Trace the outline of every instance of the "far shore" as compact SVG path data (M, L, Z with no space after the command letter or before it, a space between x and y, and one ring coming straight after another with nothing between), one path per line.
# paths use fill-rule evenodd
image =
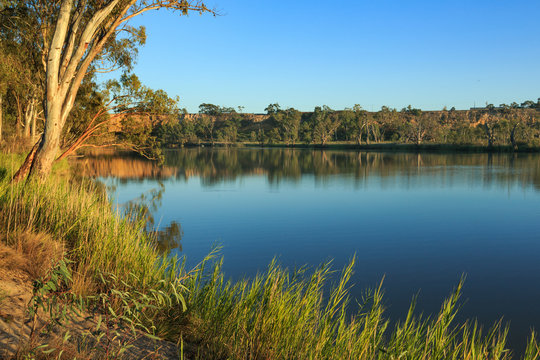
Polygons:
M521 146L516 149L509 145L498 145L494 146L458 144L440 144L436 143L414 144L386 143L361 144L342 142L333 142L322 145L320 144L307 144L303 143L297 144L276 143L268 144L262 144L255 142L238 142L234 143L218 142L202 142L198 143L187 143L181 147L165 147L164 150L170 150L179 149L183 147L238 147L261 148L280 148L303 149L334 150L384 151L399 152L405 152L444 153L536 153L540 152L540 147L527 145Z

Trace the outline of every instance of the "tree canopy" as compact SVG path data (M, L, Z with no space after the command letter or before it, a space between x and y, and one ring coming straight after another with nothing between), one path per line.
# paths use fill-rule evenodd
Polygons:
M94 73L122 68L129 70L132 65L133 55L146 38L144 27L135 27L130 25L130 20L146 12L161 9L172 11L180 15L186 15L191 12L216 14L201 1L173 0L30 0L4 1L0 4L2 13L17 12L24 13L31 30L26 33L24 27L15 26L11 29L18 34L13 38L18 39L20 47L30 37L29 43L40 61L46 75L41 87L43 92L44 130L39 143L31 153L16 177L22 178L28 173L42 178L48 174L60 148L62 133L71 112L84 79Z

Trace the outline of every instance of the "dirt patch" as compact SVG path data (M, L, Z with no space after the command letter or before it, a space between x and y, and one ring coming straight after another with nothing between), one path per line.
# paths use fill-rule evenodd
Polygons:
M47 272L55 261L62 257L63 247L50 239L47 235L24 234L16 238L0 239L0 359L21 359L27 356L39 359L57 358L66 359L103 359L112 358L135 359L180 359L178 345L169 342L151 339L140 332L136 333L109 328L95 315L84 313L70 315L68 320L60 324L52 322L46 313L41 312L36 316L30 316L28 310L33 294L33 281ZM47 347L37 348L46 344Z

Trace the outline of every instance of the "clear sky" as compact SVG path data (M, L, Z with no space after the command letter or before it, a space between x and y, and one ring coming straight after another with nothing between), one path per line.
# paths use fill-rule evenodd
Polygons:
M540 97L540 0L371 0L332 0L328 1L308 0L273 1L266 0L209 0L205 3L220 10L221 16L195 15L184 17L161 10L139 17L134 24L143 24L147 27L148 43L141 49L135 71L147 86L163 89L173 96L181 96L181 107L197 113L199 104L206 102L224 106L245 106L245 112L263 112L268 104L277 102L282 106L308 111L319 105L327 105L335 109L350 107L357 103L369 110L378 110L383 104L400 109L408 104L425 109L440 109L444 106L460 109L483 105L487 102L495 104L517 102Z

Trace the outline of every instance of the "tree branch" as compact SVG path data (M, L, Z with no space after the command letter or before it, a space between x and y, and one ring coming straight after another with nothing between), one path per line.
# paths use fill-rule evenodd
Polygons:
M82 14L86 5L86 1L85 0L81 2L83 3L79 3L74 18L73 25L69 27L68 42L68 46L64 52L61 69L60 70L60 77L63 78L64 74L71 59L74 49L76 39L78 32L79 27L82 20Z
M208 12L215 16L218 14L215 10L207 8L202 2L198 1L193 5L189 3L183 1L175 0L168 0L166 1L159 1L149 5L125 17L121 22L122 23L129 21L131 19L148 11L163 8L182 11L185 15L189 11L195 11L201 13Z
M60 13L48 56L47 73L47 97L50 98L55 97L58 92L59 78L59 64L62 51L69 23L69 19L71 14L71 10L73 5L73 0L63 0L60 9Z

